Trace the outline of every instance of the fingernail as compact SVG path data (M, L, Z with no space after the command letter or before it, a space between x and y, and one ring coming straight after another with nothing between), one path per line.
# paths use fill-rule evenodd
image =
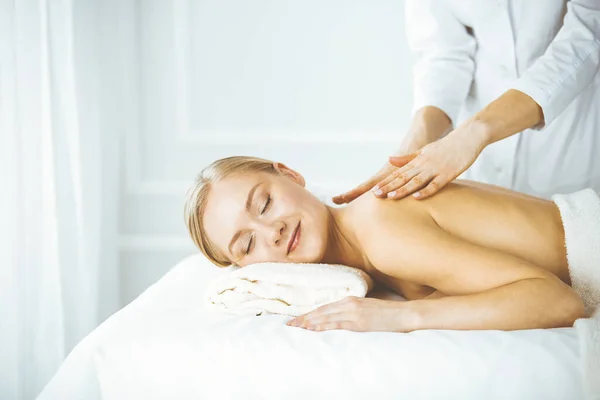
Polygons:
M378 189L374 191L375 196L376 195L380 195L382 194L382 190L380 189Z
M391 191L393 192L389 192L387 196L388 196L388 198L394 197L396 195L396 191Z
M413 194L414 198L415 196L416 198L421 196L422 195L418 192L417 192Z

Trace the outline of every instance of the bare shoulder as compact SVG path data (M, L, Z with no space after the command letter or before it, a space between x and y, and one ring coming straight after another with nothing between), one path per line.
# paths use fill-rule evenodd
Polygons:
M409 224L411 219L427 217L429 214L429 199L422 201L417 200L409 196L399 200L384 199L376 198L372 193L367 192L352 202L346 209L355 223L368 228L372 226L369 221L380 220L384 220L395 224L407 219Z
M436 195L423 200L418 200L410 196L398 200L384 199L376 198L372 193L368 192L364 194L355 200L348 206L348 210L357 221L366 222L372 218L380 218L392 222L397 222L404 218L430 218L433 212L441 206L445 204L459 202L464 198L464 192L472 192L474 185L470 183L458 183L452 182L442 189Z
M408 238L413 235L420 225L430 223L431 219L423 203L411 198L399 200L391 200L379 199L368 193L351 203L351 212L352 224L356 227L355 233L364 253L366 270L375 280L409 300L421 299L431 295L436 289L416 282L402 272L393 261L396 260L406 266L406 262L401 261L412 249Z
M412 250L404 244L415 240L414 234L421 226L435 224L430 214L426 201L419 201L411 197L398 200L378 199L370 193L367 193L351 203L347 210L355 230L356 236L371 266L383 272L382 268L377 261L386 257L387 252L381 254L380 249L384 247L393 248L397 251L402 250L403 254Z

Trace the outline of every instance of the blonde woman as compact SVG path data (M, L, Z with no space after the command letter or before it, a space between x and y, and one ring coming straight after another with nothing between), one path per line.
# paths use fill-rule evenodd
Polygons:
M585 315L582 300L571 287L560 212L553 202L484 184L459 180L448 185L436 196L423 200L408 197L399 201L382 201L367 193L343 208L327 207L306 189L303 176L283 164L253 157L230 157L215 162L203 170L188 195L185 208L186 224L195 243L206 256L218 266L236 265L243 266L260 262L319 263L341 264L364 270L378 282L410 300L405 302L352 297L330 304L290 321L290 325L316 330L343 329L359 331L393 331L406 332L421 329L493 329L510 330L572 326L575 320Z

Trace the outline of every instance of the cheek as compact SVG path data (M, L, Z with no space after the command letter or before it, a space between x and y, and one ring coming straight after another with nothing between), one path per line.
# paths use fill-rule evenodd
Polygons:
M312 262L318 262L325 254L327 243L328 229L327 225L328 215L327 211L324 206L319 207L314 207L306 218L308 221L305 238L306 250L306 256L312 258Z
M272 262L285 262L286 259L282 252L276 249L261 241L261 243L256 245L250 255L247 256L243 259L242 266L259 263Z

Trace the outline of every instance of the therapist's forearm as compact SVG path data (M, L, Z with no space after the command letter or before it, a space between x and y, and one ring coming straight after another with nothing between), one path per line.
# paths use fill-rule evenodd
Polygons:
M491 329L508 330L566 327L572 326L575 320L584 316L583 304L575 292L558 279L533 278L520 281L480 293L468 295L445 297L437 299L418 300L410 301L406 306L412 307L416 320L416 329L438 329L471 330Z
M426 145L440 138L451 128L452 124L450 119L445 112L438 108L433 106L425 106L416 112L412 120L408 131L402 143L401 152L414 152Z
M466 126L470 126L480 134L484 146L498 141L522 131L533 127L543 122L543 112L541 108L532 98L520 91L511 89L489 104L470 119L465 122Z

